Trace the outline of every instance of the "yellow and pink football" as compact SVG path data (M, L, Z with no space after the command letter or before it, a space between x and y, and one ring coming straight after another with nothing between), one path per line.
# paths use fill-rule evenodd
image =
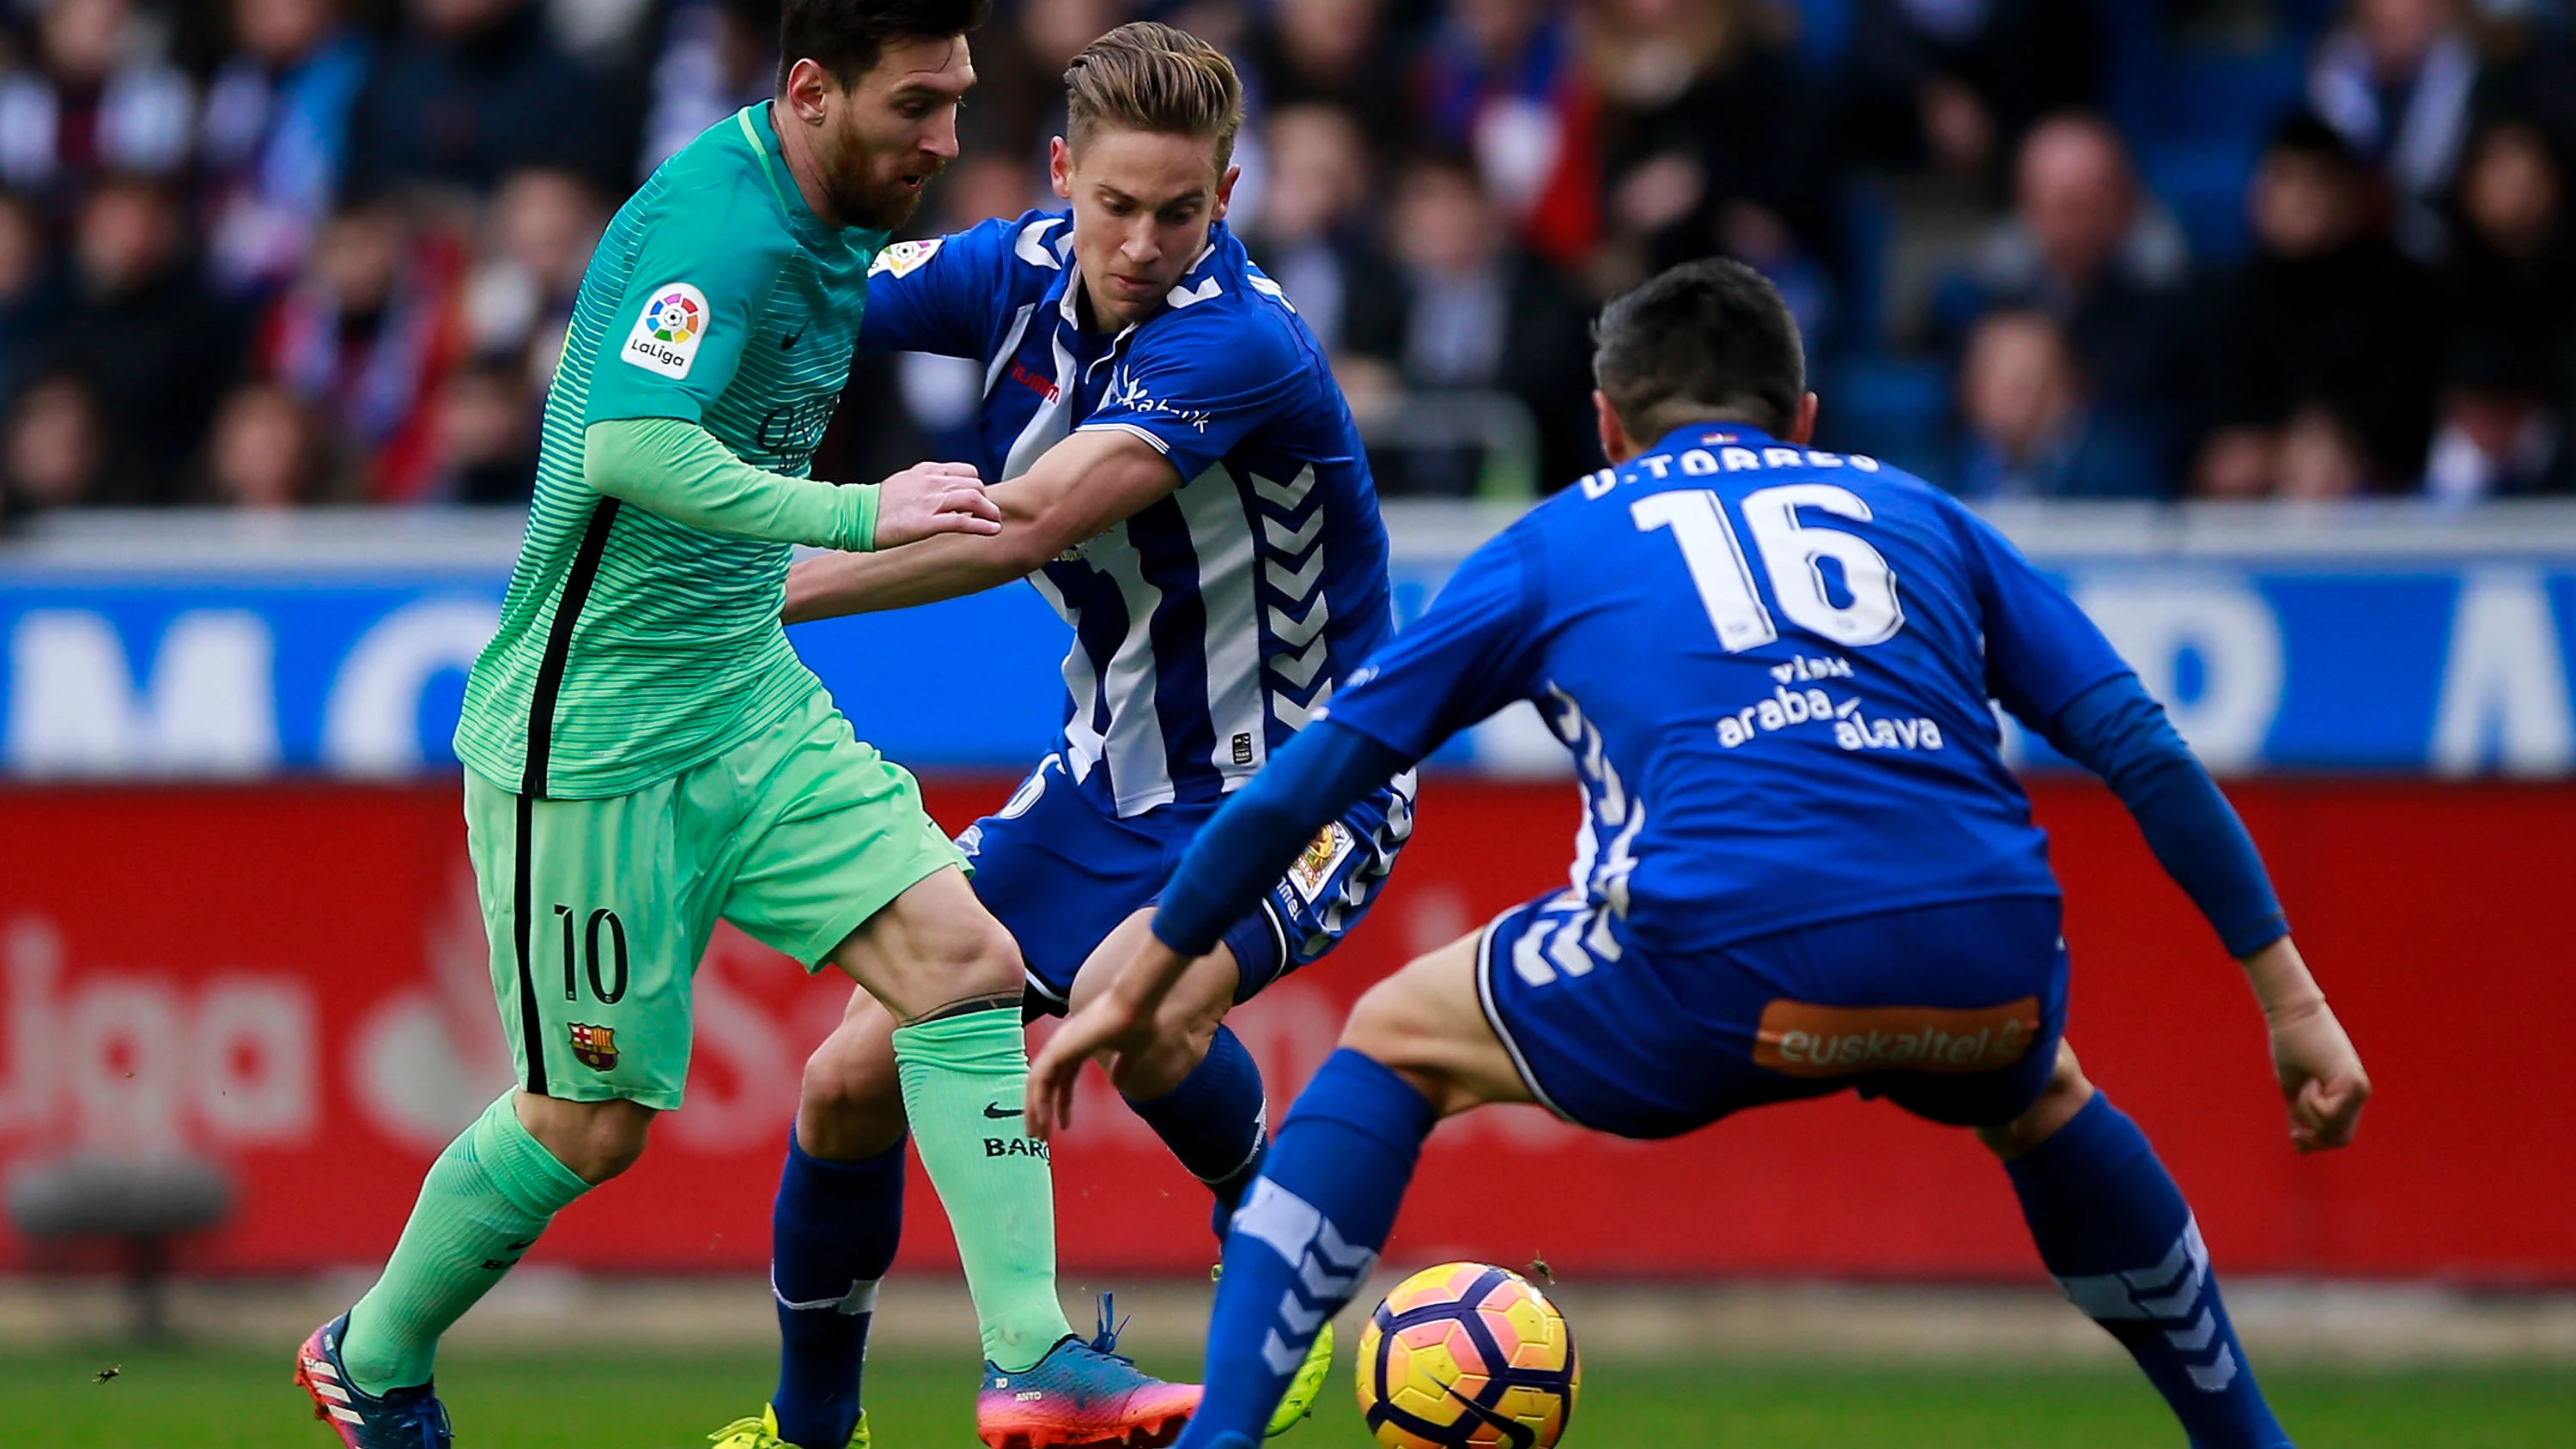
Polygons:
M1359 1342L1357 1372L1358 1403L1377 1441L1395 1449L1547 1449L1558 1443L1573 1413L1580 1377L1578 1356L1565 1319L1537 1288L1520 1276L1489 1264L1462 1262L1426 1269L1400 1283L1375 1310Z

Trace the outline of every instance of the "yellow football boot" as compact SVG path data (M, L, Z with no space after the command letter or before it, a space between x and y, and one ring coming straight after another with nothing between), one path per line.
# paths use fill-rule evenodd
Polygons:
M708 1436L715 1449L801 1449L780 1438L774 1409L765 1405L761 1416L738 1420ZM845 1449L870 1449L870 1436L865 1414L863 1410Z
M1335 1340L1332 1323L1328 1319L1321 1326L1306 1357L1286 1389L1265 1430L1265 1438L1277 1438L1311 1415L1333 1363ZM1223 1263L1211 1267L1211 1282L1222 1280Z
M1291 1381L1265 1430L1266 1437L1275 1438L1287 1432L1312 1413L1332 1366L1335 1340L1333 1325L1328 1321L1321 1326L1306 1358Z

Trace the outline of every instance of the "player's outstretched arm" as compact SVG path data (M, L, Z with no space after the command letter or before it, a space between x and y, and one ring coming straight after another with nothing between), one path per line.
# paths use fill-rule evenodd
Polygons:
M2101 632L2060 586L2040 575L2000 533L1962 508L1954 514L1983 605L1990 688L2003 706L2067 757L2101 777L2127 808L2160 864L2207 918L2228 952L2242 964L2265 1013L2276 1069L2289 1105L2293 1143L2302 1153L2347 1146L2371 1089L2356 1052L2290 939L2289 925L2260 856L2234 807Z
M845 486L769 472L742 461L698 423L672 418L652 417L598 421L584 431L584 476L596 491L683 524L735 537L840 549L886 547L943 532L997 532L998 511L982 499L973 468L963 464L920 464L876 485Z
M2295 945L2286 934L2242 962L2267 1019L2275 1068L2289 1112L2293 1145L2301 1153L2340 1148L2353 1141L2361 1110L2373 1091L2357 1052L2311 976Z
M2082 694L2050 721L2047 736L2061 751L2101 776L2126 805L2160 863L2198 906L2242 965L2265 1014L2275 1065L2290 1112L2292 1142L2301 1153L2348 1146L2371 1088L2356 1052L2290 938L2285 916L2249 833L2228 800L2133 675L2121 674Z
M897 552L863 556L830 555L802 560L791 569L783 618L789 623L907 607L970 594L1019 579L1174 491L1182 482L1175 466L1149 443L1125 431L1076 432L1048 450L1027 473L983 490L1002 523L997 535L936 537Z

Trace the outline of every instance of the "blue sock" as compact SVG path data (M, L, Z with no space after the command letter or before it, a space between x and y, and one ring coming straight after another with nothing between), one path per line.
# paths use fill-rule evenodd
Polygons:
M828 1161L806 1155L791 1130L787 1158L773 1210L772 1282L782 1346L780 1378L772 1400L782 1438L802 1449L844 1449L860 1415L860 1383L865 1344L880 1281L894 1259L900 1237L906 1158L904 1142L875 1157L853 1162Z
M1257 1062L1230 1029L1220 1025L1204 1060L1180 1083L1164 1095L1144 1100L1128 1098L1128 1106L1157 1132L1186 1170L1206 1184L1217 1197L1211 1224L1220 1241L1245 1189L1258 1176L1266 1148L1264 1091Z
M1227 1239L1203 1372L1206 1395L1175 1449L1214 1449L1259 1443L1269 1418L1321 1326L1362 1287L1383 1246L1425 1140L1436 1121L1433 1106L1421 1093L1383 1065L1353 1050L1339 1049L1329 1058L1289 1113Z
M2099 1094L2041 1146L2006 1164L2042 1260L2073 1302L2126 1347L2180 1420L2194 1449L2284 1449L2292 1443L2271 1413L2252 1376L2229 1320L2196 1223L2180 1191L2133 1121Z

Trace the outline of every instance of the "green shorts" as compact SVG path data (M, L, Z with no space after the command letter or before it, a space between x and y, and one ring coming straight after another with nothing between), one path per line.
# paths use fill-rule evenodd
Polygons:
M496 996L525 1090L571 1101L626 1099L663 1111L680 1107L692 1046L692 979L719 917L814 970L855 930L912 885L963 858L924 810L913 776L856 738L844 717L821 690L770 729L678 776L630 795L602 799L532 800L466 772L466 817Z

